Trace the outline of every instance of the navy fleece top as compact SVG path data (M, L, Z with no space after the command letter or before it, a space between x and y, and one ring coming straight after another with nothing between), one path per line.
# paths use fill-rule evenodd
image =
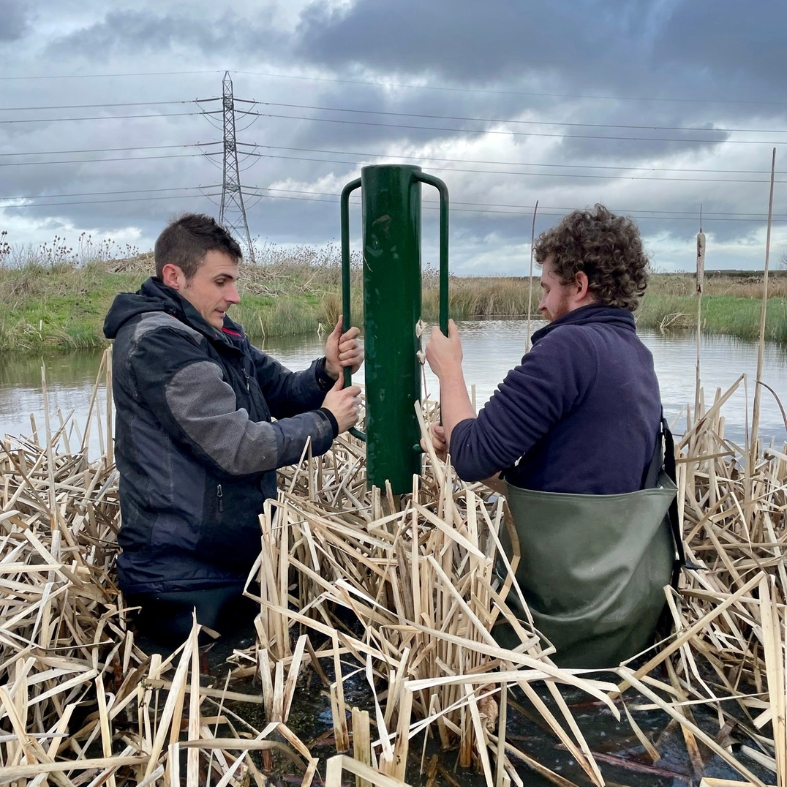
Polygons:
M632 312L619 308L592 304L570 312L532 335L533 348L507 376L475 419L460 421L451 434L450 454L458 475L466 481L479 481L503 470L503 477L515 486L540 491L591 494L618 494L639 490L654 449L661 411L659 388L650 352L637 337Z

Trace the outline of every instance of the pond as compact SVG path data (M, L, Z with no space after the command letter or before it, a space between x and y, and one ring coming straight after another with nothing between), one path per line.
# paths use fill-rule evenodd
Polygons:
M701 374L707 402L719 387L723 392L745 373L747 378L723 409L726 421L726 436L743 446L750 426L757 360L757 344L724 336L711 336L702 339ZM474 390L477 408L487 401L509 369L520 361L526 341L526 323L522 320L464 322L460 324L466 381ZM681 433L685 427L685 409L687 404L693 405L695 394L696 343L693 334L664 335L654 332L640 332L641 337L653 354L666 416L671 422L676 419L675 431ZM0 357L0 434L32 435L31 413L42 441L44 433L44 406L41 385L41 359L33 357ZM101 352L78 352L45 359L52 429L59 427L58 410L64 418L73 411L76 424L83 428L101 358ZM279 337L258 341L258 345L293 370L302 369L322 353L324 337L308 336ZM787 438L787 431L778 402L770 391L763 389L759 432L767 444L772 438L779 447ZM770 344L765 347L763 381L787 402L787 349ZM98 454L103 435L94 423L89 439L92 457ZM426 391L435 398L439 389L436 378L426 369ZM105 413L105 387L102 380L98 394L101 410ZM354 378L363 383L362 369ZM533 331L544 324L538 321L533 323ZM79 437L72 434L72 442Z

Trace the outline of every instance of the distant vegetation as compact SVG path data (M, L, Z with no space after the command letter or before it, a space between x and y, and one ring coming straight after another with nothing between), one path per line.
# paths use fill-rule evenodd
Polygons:
M152 257L128 246L121 248L112 243L92 244L90 236L81 237L77 250L66 246L58 239L37 249L12 249L0 232L0 288L6 305L0 316L0 353L72 350L105 346L101 325L116 293L135 291L153 271ZM310 333L332 327L341 311L341 275L339 251L336 247L284 249L269 244L256 252L256 263L242 265L242 302L231 314L252 337ZM758 338L763 277L753 272L737 272L732 275L710 275L706 278L703 311L703 331L751 339ZM525 317L528 311L529 279L450 277L450 312L456 320ZM639 326L665 331L694 330L696 319L695 277L689 274L653 274L648 292L636 315ZM787 271L775 270L770 284L767 338L787 345ZM437 272L427 269L424 274L423 315L426 321L437 321L439 300ZM361 273L359 257L352 263L353 323L362 321ZM533 281L532 315L537 318L538 280Z

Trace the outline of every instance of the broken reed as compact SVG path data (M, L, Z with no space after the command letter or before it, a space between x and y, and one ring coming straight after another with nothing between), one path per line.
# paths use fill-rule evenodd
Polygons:
M634 712L657 706L679 723L699 781L703 767L698 740L752 784L785 784L785 576L787 455L781 448L758 446L758 463L749 470L739 461L746 451L725 437L722 408L734 389L687 409L684 435L677 447L680 512L692 559L708 568L687 573L678 592L666 593L677 631L635 671L623 665L595 682L553 666L549 647L526 623L513 622L522 643L516 650L500 650L488 633L495 620L508 617L507 591L518 591L499 548L500 529L506 526L505 505L479 484L464 484L429 449L423 478L402 498L365 488L363 446L340 438L331 452L282 473L279 500L268 504L261 518L262 555L249 579L259 579L257 644L233 655L234 675L259 679L260 694L240 697L224 688L200 685L195 631L171 659L149 658L137 646L113 578L118 520L116 474L105 458L89 463L84 450L89 435L72 432L58 413L50 419L51 440L44 446L21 439L6 439L0 452L2 511L0 518L0 782L177 784L182 772L191 784L211 773L215 784L265 783L253 749L292 764L308 786L319 764L286 723L302 671L315 670L331 698L338 755L327 763L326 784L338 785L343 770L382 786L402 783L408 755L417 762L411 739L425 732L445 747L458 747L460 764L480 767L489 785L523 784L522 765L563 787L573 784L504 736L509 688L517 684L592 784L604 784L603 774L560 692L563 686L581 687L615 715L621 706L646 752L656 761L659 748L637 727ZM343 683L353 674L368 682L371 714L349 711ZM268 723L258 730L225 705L231 698L261 703ZM709 734L694 722L695 704L714 709L720 735ZM715 739L733 730L746 743L733 753ZM104 434L108 424L96 406L89 423Z
M261 786L263 778L248 754L253 751L278 751L295 760L307 776L316 772L316 762L295 735L276 724L256 731L223 705L230 700L259 702L259 698L201 687L195 629L181 648L169 659L143 654L127 626L127 613L114 581L119 519L117 473L106 453L91 463L86 450L92 429L98 430L99 443L111 445L111 410L100 413L97 382L84 432L60 413L45 412L45 433L31 416L33 440L6 437L0 444L0 588L0 784L178 784L183 750L188 784L203 783L210 773L215 784L230 784L251 777ZM111 385L107 352L99 378ZM185 739L181 739L181 720L188 718Z

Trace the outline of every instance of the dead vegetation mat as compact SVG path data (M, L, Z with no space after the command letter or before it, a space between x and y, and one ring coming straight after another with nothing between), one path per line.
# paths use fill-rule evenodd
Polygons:
M510 562L500 548L500 534L509 524L505 502L480 485L463 483L429 448L411 494L396 498L385 490L366 490L363 444L339 438L330 452L318 459L305 454L299 465L280 473L280 496L261 513L261 550L246 591L259 602L255 644L232 654L225 685L209 686L200 670L198 627L171 657L149 656L138 646L114 577L120 509L111 448L111 412L100 413L95 398L83 433L58 413L30 438L5 437L0 459L0 784L69 785L266 784L269 776L287 769L303 784L341 785L354 775L359 786L403 784L408 765L420 760L426 784L444 783L436 757L423 757L426 736L490 785L524 784L531 771L561 787L574 784L529 754L525 743L505 736L514 687L581 769L584 782L602 786L606 779L567 702L567 694L584 693L593 706L629 723L645 757L656 766L661 756L657 743L640 728L631 713L652 707L666 713L682 734L693 768L691 782L704 778L704 761L714 754L747 783L784 785L787 774L785 647L787 568L787 453L783 447L738 446L725 437L722 410L733 389L689 411L677 452L680 514L691 558L704 569L685 572L679 592L665 589L676 632L634 663L591 675L557 668L549 657L555 652L527 621L516 621L505 602L510 593L521 594L514 578L516 551ZM314 671L330 697L336 753L322 764L287 724L293 702L305 671ZM489 632L496 620L509 620L521 643L513 650L500 649ZM90 428L106 430L108 450L96 461L87 460ZM251 724L231 709L236 701L258 704L264 723ZM345 688L348 681L368 687L367 711L352 706ZM696 724L698 705L709 709L718 722L718 733ZM228 689L230 678L254 680L254 690L241 694ZM427 406L421 423L435 414Z

